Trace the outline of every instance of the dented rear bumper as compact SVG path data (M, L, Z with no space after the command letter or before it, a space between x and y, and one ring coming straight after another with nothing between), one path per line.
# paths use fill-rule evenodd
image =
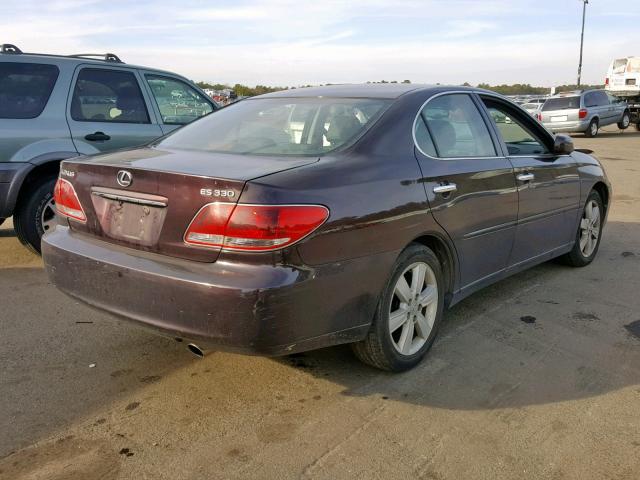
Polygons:
M221 349L261 355L280 355L360 340L366 335L384 282L396 256L396 252L317 267L246 263L227 261L222 257L215 263L198 262L153 254L115 245L72 231L63 224L43 237L42 251L46 269L51 280L60 290L92 306L153 329L162 334L195 342L202 348Z

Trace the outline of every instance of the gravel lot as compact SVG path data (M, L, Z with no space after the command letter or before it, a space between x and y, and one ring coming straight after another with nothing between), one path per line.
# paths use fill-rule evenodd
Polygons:
M384 374L359 364L345 346L275 360L216 352L200 361L186 352L185 346L133 328L66 298L48 284L40 259L20 246L8 221L0 229L0 479L28 479L338 478L511 479L639 479L640 469L640 134L631 128L623 134L614 129L594 139L575 136L576 147L591 148L603 162L614 185L614 201L599 256L591 266L576 270L550 262L481 291L448 312L442 333L424 364L403 375Z

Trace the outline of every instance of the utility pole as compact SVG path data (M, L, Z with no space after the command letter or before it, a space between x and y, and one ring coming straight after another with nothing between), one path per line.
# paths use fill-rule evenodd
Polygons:
M584 32L585 22L586 10L586 6L589 2L589 0L580 0L583 1L582 27L581 34L580 51L578 71L577 86L579 87L581 83L581 74L582 70L583 52Z

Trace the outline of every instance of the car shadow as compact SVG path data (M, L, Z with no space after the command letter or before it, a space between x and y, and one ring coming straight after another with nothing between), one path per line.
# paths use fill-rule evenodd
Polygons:
M640 244L634 243L635 251L629 251L629 245L640 237L639 224L613 222L607 226L606 237L598 257L590 267L576 269L554 262L549 262L500 282L473 295L448 311L439 336L423 363L413 370L400 374L385 373L360 364L346 346L305 353L275 360L306 371L311 375L330 379L344 386L343 394L350 396L378 396L387 399L440 408L466 410L514 408L593 397L640 383L640 336L631 333L629 325L639 319L640 301L633 287L640 282Z
M456 410L495 410L509 416L522 407L594 397L640 384L640 339L627 327L639 319L640 301L635 287L640 281L640 225L633 223L610 222L599 256L589 268L575 269L549 262L476 293L448 311L439 336L424 362L413 370L400 374L382 372L358 362L347 345L273 359L214 353L200 360L186 353L185 344L153 335L79 304L55 291L40 268L0 269L0 284L4 305L1 319L0 368L0 458L82 422L94 430L104 428L107 436L119 435L140 405L155 405L154 418L178 414L186 425L192 415L213 424L217 417L240 424L247 411L259 416L282 407L282 398L293 398L295 403L331 395L395 401L422 407ZM174 409L175 401L191 403L191 409ZM229 409L239 397L245 401L243 409Z

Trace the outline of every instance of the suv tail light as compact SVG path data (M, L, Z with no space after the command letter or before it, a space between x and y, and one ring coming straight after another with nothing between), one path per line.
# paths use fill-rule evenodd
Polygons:
M542 113L537 113L536 115L536 119L541 122L543 121L543 118Z
M608 85L609 85L609 77L606 77L605 80L605 86Z
M83 222L86 222L86 216L72 184L68 181L59 177L54 188L54 201L57 212L64 216Z
M579 112L579 119L583 119L587 117L588 111L585 109L580 109Z
M292 245L310 234L325 222L329 215L329 209L320 205L253 205L221 203L210 203L201 208L189 225L183 239L187 244L241 251L270 251Z

